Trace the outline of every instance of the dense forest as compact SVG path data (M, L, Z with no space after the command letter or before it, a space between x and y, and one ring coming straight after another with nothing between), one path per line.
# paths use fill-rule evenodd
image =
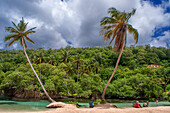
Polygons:
M33 49L27 49L28 55L36 71L44 85L49 94L54 98L65 96L71 96L85 98L89 98L94 94L100 97L107 82L113 71L119 54L115 52L111 46L105 47L97 47L77 48L73 48L68 46L65 48L44 50L43 48ZM150 45L146 45L142 46L133 47L135 46L126 47L122 55L117 71L107 89L106 94L106 98L112 98L135 99L148 99L152 100L156 98L165 99L170 100L170 86L169 82L170 78L170 49L162 47L150 47ZM45 98L42 90L30 67L24 54L23 50L4 50L0 49L0 94L14 97L27 98ZM162 66L158 68L154 67L149 67L150 64L155 64Z

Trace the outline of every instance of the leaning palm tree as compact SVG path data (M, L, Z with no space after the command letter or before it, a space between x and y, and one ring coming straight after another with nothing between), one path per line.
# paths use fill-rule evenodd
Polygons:
M133 34L135 42L137 43L138 41L138 33L136 29L131 26L133 25L128 24L128 22L131 16L134 15L136 10L134 8L131 13L121 12L112 7L108 9L108 13L112 16L108 17L104 17L101 21L100 25L102 26L102 29L100 33L104 36L104 40L106 41L110 39L111 38L109 45L115 40L114 46L114 50L119 53L119 56L117 62L115 66L114 72L113 72L104 89L102 96L102 100L105 100L105 93L108 85L112 79L117 69L122 53L126 44L127 31Z
M28 36L29 34L34 33L35 33L34 29L37 27L34 27L28 30L26 30L27 26L28 23L24 23L24 18L22 18L22 19L18 24L17 26L14 22L11 23L15 26L13 27L8 27L4 28L6 29L6 32L12 33L8 35L7 35L4 40L6 43L6 41L10 41L7 45L7 47L11 46L13 43L19 41L21 46L23 47L25 55L28 61L30 66L39 82L44 92L48 98L50 102L55 102L48 94L42 83L33 67L26 52L27 45L25 39L32 43L33 45L34 43Z

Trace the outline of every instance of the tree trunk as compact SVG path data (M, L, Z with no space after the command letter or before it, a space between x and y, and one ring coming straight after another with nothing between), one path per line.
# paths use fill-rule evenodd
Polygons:
M55 102L48 94L42 83L34 69L32 65L26 52L26 50L24 44L23 37L22 39L22 45L24 49L24 52L28 61L31 68L39 82L45 94L48 98L48 99L51 103Z
M79 64L77 64L77 71L78 69L77 78L77 86L78 88L78 84L79 74ZM78 94L78 89L77 87L76 93Z
M77 84L78 86L78 81L79 77L78 79L79 75L79 63L77 66L78 73L77 71Z
M65 79L67 80L66 83L67 93L69 97L71 95L68 88L68 83L67 85L68 81L68 77L69 73L70 72L66 73L66 75Z
M102 95L102 100L105 101L105 93L108 86L114 75L117 69L121 56L123 52L123 47L124 49L123 45L122 48L117 61L114 71L112 74L105 87Z

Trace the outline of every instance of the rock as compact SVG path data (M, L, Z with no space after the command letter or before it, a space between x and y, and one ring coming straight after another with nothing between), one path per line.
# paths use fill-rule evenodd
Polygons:
M104 103L106 104L97 104L95 107L108 108L117 108L117 106L109 103Z
M77 108L76 105L72 104L67 104L60 102L53 102L55 103L50 103L50 104L45 107L47 108Z

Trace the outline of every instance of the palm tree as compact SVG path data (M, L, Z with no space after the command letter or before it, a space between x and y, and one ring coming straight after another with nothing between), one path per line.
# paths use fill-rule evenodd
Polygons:
M64 78L68 80L69 79L69 75L72 75L74 71L74 69L71 63L72 62L67 62L69 63L64 64L66 63L61 63L60 66L60 68L64 69L66 73L66 76ZM66 85L65 83L67 89L67 93L70 97L70 93L68 87L68 81L66 81Z
M42 83L34 69L32 65L26 52L27 45L25 39L26 37L26 41L27 40L33 44L35 43L27 36L31 33L35 33L34 29L37 27L34 27L28 30L26 30L28 23L24 23L24 18L22 18L18 24L17 26L14 22L11 23L15 26L13 27L8 27L4 28L7 30L5 31L11 33L11 34L6 36L4 40L6 43L6 41L10 41L11 42L7 44L7 47L11 46L14 42L19 41L20 41L20 45L23 47L25 55L28 61L30 66L39 82L44 92L48 98L50 102L55 102L48 94Z
M70 53L71 52L67 50L63 50L61 51L62 57L60 58L62 62L67 63L71 60L70 55L71 57Z
M77 71L77 85L78 83L78 79L80 71L79 68L82 63L84 60L80 58L80 57L79 53L78 56L77 54L73 62L75 65L76 63Z
M133 34L134 39L137 44L138 40L138 32L134 27L133 29L132 25L128 24L128 22L131 16L134 15L136 10L134 8L131 13L121 12L112 7L108 9L108 13L112 16L108 17L104 17L101 21L100 25L102 26L102 29L100 33L104 36L104 40L106 41L110 39L111 37L111 40L109 44L110 45L113 41L115 38L114 49L115 50L119 53L119 56L117 62L115 66L114 72L113 72L104 89L102 96L102 100L105 100L105 93L108 85L112 79L117 69L122 53L126 44L126 36L127 36L126 32L128 31L128 32Z

